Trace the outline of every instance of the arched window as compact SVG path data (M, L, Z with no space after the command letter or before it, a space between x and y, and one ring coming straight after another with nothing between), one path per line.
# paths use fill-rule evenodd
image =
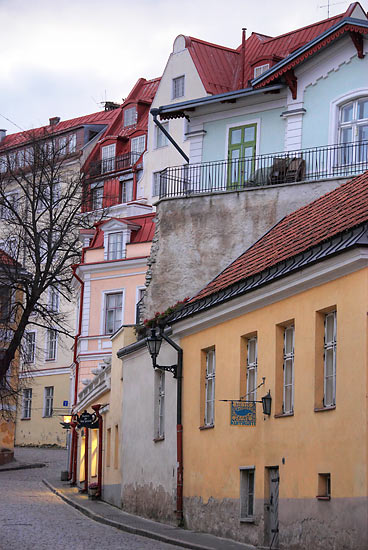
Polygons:
M339 118L339 134L338 138L340 144L348 144L343 149L343 159L344 164L355 162L360 162L367 161L368 127L368 97L363 97L344 104L340 107Z

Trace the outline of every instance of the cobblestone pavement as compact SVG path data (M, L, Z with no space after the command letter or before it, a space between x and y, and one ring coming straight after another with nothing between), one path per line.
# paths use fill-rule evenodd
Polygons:
M44 468L0 472L0 550L142 550L173 550L179 547L120 531L112 527L100 524L86 517L65 503L42 484L42 479L55 475L60 475L60 471L66 469L66 451L56 449L42 449L16 448L15 458L22 462L44 462L48 465Z

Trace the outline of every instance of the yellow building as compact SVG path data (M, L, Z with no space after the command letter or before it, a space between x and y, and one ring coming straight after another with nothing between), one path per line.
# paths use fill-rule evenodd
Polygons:
M283 219L225 270L169 320L183 348L184 514L187 527L261 546L291 550L327 548L361 550L368 548L368 467L367 400L368 378L367 358L368 254L368 172Z

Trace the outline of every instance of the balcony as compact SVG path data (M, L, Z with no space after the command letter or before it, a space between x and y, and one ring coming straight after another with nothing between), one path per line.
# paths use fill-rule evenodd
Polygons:
M361 173L368 169L368 141L348 143L299 150L247 157L236 159L185 165L167 168L160 173L160 198L188 196L196 194L206 194L216 192L238 190L260 186L271 186L301 182L308 182L326 179L349 178Z
M138 161L142 154L143 153L137 152L130 152L123 155L113 157L104 159L97 161L91 162L88 168L87 172L87 176L91 178L104 174L112 172L116 172L123 171L129 169Z

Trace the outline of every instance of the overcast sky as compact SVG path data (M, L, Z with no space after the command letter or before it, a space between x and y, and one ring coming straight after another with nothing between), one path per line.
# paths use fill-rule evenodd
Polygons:
M154 78L162 74L174 40L178 34L185 34L231 47L237 47L241 41L241 26L247 27L247 34L258 32L274 36L309 24L327 17L327 0L84 0L0 0L0 128L6 128L9 134L19 129L7 119L24 129L46 125L50 117L59 116L63 120L101 110L101 103L104 99L120 102L129 92L139 77ZM344 12L349 5L349 1L330 0L330 16ZM362 8L368 10L368 0L361 0Z

